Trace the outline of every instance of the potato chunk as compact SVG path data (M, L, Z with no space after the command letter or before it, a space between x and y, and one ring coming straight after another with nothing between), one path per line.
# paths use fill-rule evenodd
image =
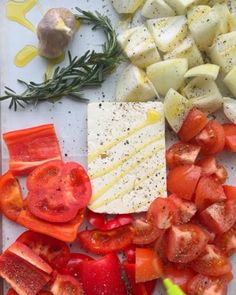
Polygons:
M122 14L132 14L143 4L143 0L113 0L111 1L113 5L113 6L117 12L117 13Z
M235 98L236 96L236 66L234 66L229 73L225 76L224 80L223 80L225 84L234 96Z
M173 16L175 15L175 11L163 0L147 0L144 5L141 12L142 16L149 19L164 17Z

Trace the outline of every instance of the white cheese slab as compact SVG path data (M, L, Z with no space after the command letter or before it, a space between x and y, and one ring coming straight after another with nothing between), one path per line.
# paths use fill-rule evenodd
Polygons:
M93 195L89 208L96 212L101 212L113 214L139 212L146 211L153 200L159 196L166 196L166 176L165 153L165 128L163 106L162 102L144 102L136 103L132 102L126 103L110 102L98 103L90 103L88 107L88 170L92 181Z

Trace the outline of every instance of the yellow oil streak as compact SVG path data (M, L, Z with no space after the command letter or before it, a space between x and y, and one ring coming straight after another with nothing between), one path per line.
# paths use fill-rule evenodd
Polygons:
M92 198L92 202L96 201L97 200L101 197L111 188L118 182L123 178L129 173L137 167L148 159L152 157L155 153L165 148L164 147L163 145L158 145L160 146L155 147L152 151L148 153L138 161L135 162L130 165L119 174L115 177L107 184L96 193L94 194Z
M160 164L154 169L149 173L144 176L144 177L135 183L135 188L133 184L130 185L125 189L119 193L116 194L111 197L109 197L102 201L96 204L89 207L93 210L95 210L107 204L111 203L111 202L121 198L125 195L129 193L144 182L150 177L154 174L159 171L165 167L165 164L164 163ZM164 187L163 190L164 192Z
M50 79L52 77L53 71L54 66L61 63L65 58L65 54L63 53L62 55L56 58L50 59L48 60L46 73L45 76L46 79Z
M80 29L81 25L81 21L78 19L76 19L76 27L77 31Z
M14 64L18 67L23 67L25 66L33 60L38 54L38 48L35 47L31 45L27 45L19 51L15 57L14 62Z
M23 26L24 26L30 30L35 33L36 31L36 29L32 23L26 19L26 14L37 4L38 0L25 0L22 2L17 2L13 0L8 0L6 4L6 15L9 20L16 22Z
M161 119L161 113L155 110L149 110L147 113L147 117L145 121L138 126L133 128L127 132L123 133L122 135L118 137L113 141L104 145L96 151L88 155L88 163L90 163L99 156L108 150L115 146L121 142L125 140L132 135L137 132L148 126L156 123Z
M122 165L129 160L138 153L148 146L162 139L163 137L163 135L158 135L154 137L136 147L130 154L117 161L105 169L103 170L99 170L93 173L90 177L91 179L95 179L99 177L103 176L118 168L118 167Z

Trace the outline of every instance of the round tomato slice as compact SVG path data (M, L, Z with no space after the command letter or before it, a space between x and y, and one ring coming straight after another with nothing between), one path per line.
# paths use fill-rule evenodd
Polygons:
M228 231L224 233L221 235L217 236L214 242L217 247L228 256L230 256L236 253L236 228L233 227Z
M225 143L225 138L224 129L221 124L216 121L210 121L206 126L195 138L196 143L201 147L203 153L208 154L215 154L220 152L224 149Z
M195 191L198 182L201 175L201 168L197 166L191 165L183 165L175 168L170 171L167 177L167 187L168 191L184 199L191 200Z
M18 237L17 241L18 241L24 244L29 247L32 251L38 255L52 266L57 269L60 270L62 266L64 266L69 256L70 250L66 243L63 242L56 239L43 234L38 233L31 231L27 231Z
M232 268L232 266L226 255L221 252L221 250L215 246L210 244L205 247L204 251L200 254L200 256L191 263L191 268L195 271L201 274L208 276L212 276L216 277L224 275L231 272Z
M188 263L192 261L198 257L204 250L208 241L208 238L204 231L198 226L193 224L184 224L177 226L172 226L168 232L167 238L166 253L167 257L170 262L181 263Z
M99 254L105 254L109 253L123 250L132 244L135 233L133 226L129 225L127 225L111 230L107 231L93 230L88 230L80 232L78 236L81 246L92 253Z

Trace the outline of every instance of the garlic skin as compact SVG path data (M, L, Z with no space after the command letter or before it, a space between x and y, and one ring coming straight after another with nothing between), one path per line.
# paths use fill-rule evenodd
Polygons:
M54 58L58 57L63 54L66 48L69 44L73 37L77 29L76 19L73 13L69 10L65 8L53 8L48 10L38 25L37 30L37 34L39 41L39 51L42 56L49 58Z

